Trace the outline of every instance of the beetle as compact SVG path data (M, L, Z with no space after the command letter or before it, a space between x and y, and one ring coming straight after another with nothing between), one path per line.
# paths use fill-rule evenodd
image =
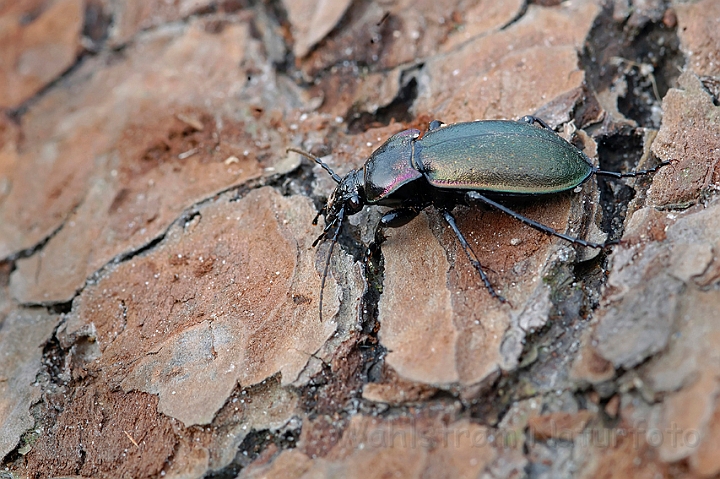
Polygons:
M358 213L367 204L394 208L382 216L376 228L373 249L384 240L383 229L404 226L429 205L435 207L456 236L462 248L492 297L504 303L506 299L495 291L475 254L457 225L451 211L458 204L472 205L482 203L505 213L533 228L575 244L593 248L604 248L608 243L600 244L569 236L517 213L491 198L502 196L530 196L549 195L574 189L593 175L602 175L616 178L633 177L654 172L667 162L649 169L623 173L602 170L592 164L587 155L554 132L541 118L527 115L519 120L484 120L446 125L438 120L431 121L425 135L416 129L408 129L392 136L369 156L363 167L349 172L344 178L340 177L322 160L300 149L287 149L313 160L331 175L337 186L313 221L316 225L320 215L325 214L325 227L312 246L331 237L331 245L323 271L319 304L321 321L324 288L332 253L343 223L348 216Z

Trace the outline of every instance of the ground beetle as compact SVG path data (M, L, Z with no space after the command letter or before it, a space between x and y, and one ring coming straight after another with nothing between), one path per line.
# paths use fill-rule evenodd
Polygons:
M594 166L586 155L557 134L540 118L527 116L518 121L504 120L486 120L445 125L437 120L431 122L428 131L421 137L418 129L408 129L392 136L370 156L362 168L351 171L342 179L322 160L294 147L288 149L313 160L329 173L338 185L312 223L316 225L320 214L325 214L326 226L313 245L328 238L333 229L331 246L323 272L319 305L321 319L324 286L332 253L345 217L359 212L366 204L394 207L382 216L375 230L375 247L384 239L382 229L404 226L428 206L434 206L456 235L463 249L491 295L504 303L504 298L495 291L475 254L458 228L451 212L455 205L483 203L497 209L538 230L586 247L602 248L606 245L571 237L521 215L495 201L490 197L547 195L573 189L595 174L617 178L632 177L653 172L665 163L646 170L622 173L601 170Z

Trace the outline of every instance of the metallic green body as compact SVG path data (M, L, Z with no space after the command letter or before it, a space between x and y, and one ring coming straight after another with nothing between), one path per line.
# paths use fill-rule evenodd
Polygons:
M423 173L431 185L444 189L464 189L506 194L549 194L571 189L582 183L595 171L583 153L552 131L523 122L500 120L488 120L453 124L430 131L415 143L413 160L415 168Z

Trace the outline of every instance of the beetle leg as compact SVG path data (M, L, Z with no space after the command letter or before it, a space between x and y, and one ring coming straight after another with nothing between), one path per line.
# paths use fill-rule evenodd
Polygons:
M537 123L543 127L544 128L553 131L553 130L545 121L538 117L530 115L526 115L519 120L520 122L524 122L528 123L532 125L536 123Z
M381 217L375 229L373 242L369 246L367 252L366 259L369 259L377 250L384 241L386 239L382 231L387 228L394 228L404 226L417 216L423 208L409 207L405 208L399 208L388 212Z
M370 263L370 259L377 251L386 238L383 233L383 229L400 227L408 223L420 213L424 207L414 207L400 208L390 211L383 215L376 226L373 238L373 242L369 245L366 251L365 259L366 269Z
M441 128L445 123L439 120L435 119L430 122L428 127L428 131L432 131Z
M559 237L571 243L594 248L604 248L606 245L586 241L582 239L569 236L559 232L552 228L535 221L517 213L501 204L494 201L486 197L475 191L468 191L465 196L471 201L480 201L501 211L524 223L529 226L547 234Z
M378 228L397 228L405 225L417 216L423 208L405 207L407 208L399 208L386 213L381 218L378 224Z
M386 213L381 218L375 230L375 243L378 245L382 243L385 238L381 230L388 228L395 228L403 226L410 222L413 219L421 212L423 208L409 207L404 208L399 208Z
M320 216L326 212L327 207L325 206L323 206L318 212L314 218L312 222L312 225L317 225L318 221Z
M312 244L312 247L316 247L318 243L322 241L327 238L328 234L328 233L332 228L338 221L337 218L335 220L329 223L324 227L323 231L315 240Z
M505 298L496 292L489 280L474 252L470 247L465 238L457 226L454 218L448 210L441 209L440 212L445 220L454 232L469 260L480 276L485 286L492 297L496 298L501 302L506 302Z
M338 241L339 234L342 228L342 224L344 219L344 208L341 208L337 217L339 220L330 224L338 223L337 227L333 235L330 248L326 258L321 283L321 288L319 300L319 313L320 321L322 322L323 303L324 293L324 289L333 251L334 248ZM315 246L315 245L317 241L312 245ZM324 231L323 235L325 235Z
M635 177L644 175L655 172L660 168L671 163L668 161L664 161L654 167L647 169L628 172L623 173L603 170L594 170L595 175L608 176L614 178L618 178Z

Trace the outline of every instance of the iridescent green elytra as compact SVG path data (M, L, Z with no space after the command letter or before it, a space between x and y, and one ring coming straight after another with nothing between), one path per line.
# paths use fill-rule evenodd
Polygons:
M414 157L417 169L423 172L431 184L436 187L516 194L548 194L572 189L587 179L595 170L583 153L552 131L523 122L499 120L455 124L429 131L417 144Z

